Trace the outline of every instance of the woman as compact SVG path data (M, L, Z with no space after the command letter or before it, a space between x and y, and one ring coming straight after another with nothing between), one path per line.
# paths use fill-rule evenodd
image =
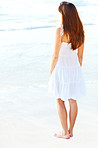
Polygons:
M73 128L76 120L78 109L77 104L77 100L85 95L85 84L82 73L81 69L83 57L84 41L84 33L83 26L75 6L71 3L67 2L63 1L65 2L60 3L58 10L61 14L62 22L61 27L60 27L56 29L55 44L51 62L50 74L51 74L49 82L49 92L53 92L54 93L57 100L57 104L58 112L63 131L60 133L54 135L57 136L55 137L68 139L73 136ZM69 115L69 125L68 127L67 118L67 111L65 105L65 100L67 101L68 98L70 108Z

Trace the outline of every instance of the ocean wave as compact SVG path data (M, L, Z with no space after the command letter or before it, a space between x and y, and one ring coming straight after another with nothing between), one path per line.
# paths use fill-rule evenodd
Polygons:
M48 25L44 26L35 26L31 27L17 28L12 28L8 29L10 28L6 29L0 29L0 31L20 31L25 30L23 31L27 30L27 31L31 30L40 29L49 28L56 27L56 25ZM85 23L84 26L87 26L96 25L98 24L90 23Z
M47 88L48 86L48 82L47 84L43 84L35 83L31 85L22 85L24 86L20 85L22 86L16 85L12 85L0 86L0 89L23 89L28 88L26 89L30 88L34 89L32 88ZM93 83L97 84L98 82L97 80L93 81L86 81L87 84L91 83L92 85Z
M33 88L31 89L36 88L47 88L48 86L48 84L40 84L34 83L36 84L29 85L25 85L21 86L17 85L12 85L0 86L0 89L21 89L28 88L26 89L31 88Z
M49 28L56 27L53 25L48 25L46 26L39 26L29 27L21 28L15 29L17 28L13 29L15 28L9 29L0 29L0 31L15 31L28 30L40 29Z
M96 81L87 81L87 83L98 83L98 81L94 80Z
M91 23L84 23L84 26L90 26L95 25L97 24Z

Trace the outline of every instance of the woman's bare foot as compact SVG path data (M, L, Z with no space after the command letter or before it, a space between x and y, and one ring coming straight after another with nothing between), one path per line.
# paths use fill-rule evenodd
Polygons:
M70 137L70 135L68 134L65 135L64 132L58 132L60 133L55 133L54 135L55 137L60 138L69 139Z
M68 133L70 137L73 137L73 131L70 132L70 130L68 130Z

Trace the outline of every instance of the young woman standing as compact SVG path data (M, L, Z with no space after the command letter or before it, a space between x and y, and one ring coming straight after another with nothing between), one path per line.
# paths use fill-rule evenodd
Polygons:
M50 75L49 86L49 91L54 93L57 100L57 104L58 112L63 131L60 133L54 135L57 136L55 137L68 139L73 136L73 128L76 120L78 109L77 104L77 100L85 95L85 83L83 77L82 71L81 69L83 57L84 41L84 32L82 23L80 19L76 8L74 4L67 2L63 1L65 2L61 2L59 8L58 6L58 10L61 14L61 18L62 22L61 27L60 27L56 29L55 42L54 51L52 56L50 72L51 76ZM67 112L65 104L65 100L66 102L68 98L70 108L69 115L69 125L68 127L67 118Z

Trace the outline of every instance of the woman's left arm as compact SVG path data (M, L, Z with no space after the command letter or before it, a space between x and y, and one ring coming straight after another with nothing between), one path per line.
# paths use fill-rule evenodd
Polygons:
M52 74L52 72L57 62L59 54L61 43L60 30L60 28L58 28L56 29L55 40L54 51L52 55L51 63L50 74Z

